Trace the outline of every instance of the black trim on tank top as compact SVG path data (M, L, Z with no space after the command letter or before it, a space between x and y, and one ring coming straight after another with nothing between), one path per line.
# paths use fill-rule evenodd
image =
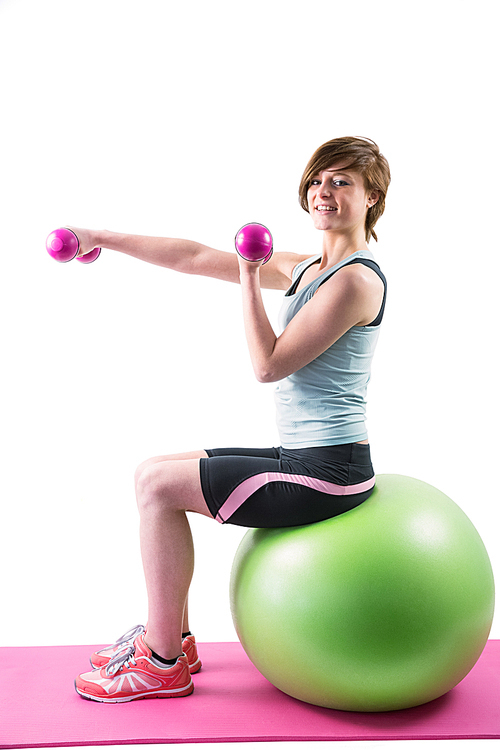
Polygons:
M382 321L385 308L387 291L387 282L383 273L377 263L369 259L361 258L357 258L345 264L340 268L355 264L362 264L372 269L377 274L384 284L384 295L378 315L371 323L364 327L374 327L380 325ZM319 263L321 259L318 259L303 269L303 270L286 293L285 296L291 296L295 294L299 284L305 272L313 265ZM338 269L321 281L318 288L332 277L339 269Z
M296 293L299 284L304 274L312 265L320 263L321 258L319 258L308 265L304 268L297 278L292 284L285 294L285 297L292 296Z

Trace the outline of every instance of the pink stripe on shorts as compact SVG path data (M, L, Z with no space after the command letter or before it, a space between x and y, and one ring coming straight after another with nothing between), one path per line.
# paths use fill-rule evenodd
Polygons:
M303 486L330 495L338 496L355 495L372 489L375 484L375 477L361 483L345 486L307 476L274 472L267 472L250 477L243 481L229 496L217 514L216 520L222 523L226 522L251 495L266 484L274 482L286 482Z

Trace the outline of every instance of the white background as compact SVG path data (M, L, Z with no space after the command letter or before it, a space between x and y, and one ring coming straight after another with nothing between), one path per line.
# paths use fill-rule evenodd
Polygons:
M254 380L244 339L238 286L180 275L107 251L94 265L57 264L45 253L45 238L52 229L65 224L194 239L233 252L233 237L242 224L259 220L272 230L276 251L319 252L322 240L297 202L297 187L305 164L318 145L338 135L365 135L375 140L390 162L393 179L373 250L389 281L388 305L369 392L369 429L376 472L408 474L438 486L462 507L482 535L498 578L500 563L497 523L498 401L497 313L498 281L498 73L493 2L459 0L301 3L281 0L175 2L171 0L0 0L0 150L2 374L2 542L0 546L0 644L12 646L108 642L147 616L132 481L135 465L152 455L225 445L276 445L272 390ZM200 641L236 640L228 605L229 570L244 530L193 517L197 562L191 597L192 627ZM275 322L281 294L265 293L270 318ZM496 623L490 637L500 637Z

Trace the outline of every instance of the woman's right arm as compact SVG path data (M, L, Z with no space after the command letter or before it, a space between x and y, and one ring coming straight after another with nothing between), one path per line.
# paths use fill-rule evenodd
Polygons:
M68 227L78 236L80 243L80 255L84 255L96 247L100 247L124 253L140 260L183 273L205 276L240 284L240 272L237 254L221 251L192 240L123 234L102 230L98 231ZM293 253L275 253L269 262L261 268L261 285L265 288L286 290L290 284L292 272L295 265L309 256L304 256Z

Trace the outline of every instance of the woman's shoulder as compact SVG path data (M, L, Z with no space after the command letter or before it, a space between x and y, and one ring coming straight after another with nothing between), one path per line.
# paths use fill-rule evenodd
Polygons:
M261 267L261 286L264 288L272 288L276 289L287 290L290 284L305 265L320 256L308 254L304 254L288 252L279 252L274 254L266 264Z

